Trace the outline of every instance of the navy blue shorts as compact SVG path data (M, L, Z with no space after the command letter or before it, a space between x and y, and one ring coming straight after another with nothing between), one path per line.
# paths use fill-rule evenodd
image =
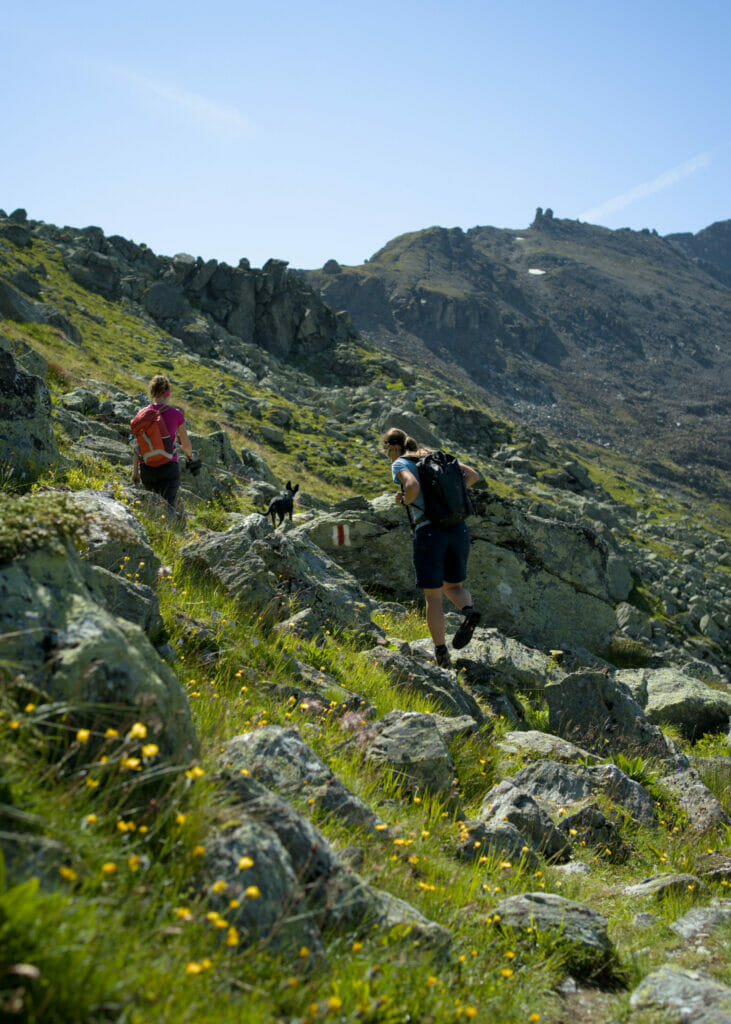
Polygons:
M421 589L438 589L445 583L461 583L465 581L470 544L469 531L464 521L455 526L447 528L439 528L430 524L417 529L413 539L413 559L417 584Z

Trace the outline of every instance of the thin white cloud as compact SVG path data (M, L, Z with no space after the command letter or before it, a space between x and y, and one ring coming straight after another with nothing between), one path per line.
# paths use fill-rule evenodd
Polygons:
M620 211L632 204L671 187L710 164L711 160L711 153L703 152L682 164L669 170L652 180L641 184L624 193L580 214L578 219L596 223L611 215Z
M236 137L253 133L253 123L244 115L234 107L218 103L199 94L149 77L121 67L116 67L111 69L116 75L135 86L148 96L161 101L169 107L181 111L217 133Z

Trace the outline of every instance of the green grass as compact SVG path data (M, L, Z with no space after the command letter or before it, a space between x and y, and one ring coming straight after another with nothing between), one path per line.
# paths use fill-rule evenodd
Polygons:
M516 1021L538 1013L543 1021L559 1020L554 989L572 953L547 934L530 941L496 928L490 910L501 897L539 887L591 903L607 914L623 957L614 967L615 978L639 976L659 961L649 954L634 962L629 908L607 898L606 890L654 870L687 869L694 851L669 811L658 834L626 827L636 855L630 868L607 864L596 851L585 851L593 875L576 880L547 867L536 874L490 856L467 865L450 853L461 828L448 801L407 793L394 773L365 771L357 745L346 744L332 708L314 714L301 703L283 701L264 683L292 684L292 658L304 661L361 694L382 714L394 707L428 711L429 701L402 693L345 635L326 631L315 641L273 636L255 616L244 616L233 602L204 579L183 574L177 553L183 538L157 518L145 520L153 546L174 573L158 586L162 609L178 659L173 666L189 698L202 744L201 777L190 778L183 769L160 778L152 806L143 771L130 792L123 793L118 769L100 765L111 749L102 742L89 765L84 759L86 741L67 733L64 758L54 760L49 754L62 720L28 701L26 691L7 684L0 720L0 732L13 741L2 746L2 776L12 795L12 803L67 850L52 888L23 884L6 889L0 902L5 963L30 963L39 974L20 982L26 1021L220 1021L337 1020L470 1020ZM342 781L377 811L389 828L384 837L364 834L318 813L315 820L337 849L355 842L363 848L363 877L409 902L453 931L452 950L444 960L397 932L362 938L331 936L326 962L308 955L281 963L268 949L226 946L228 931L211 924L199 883L201 847L210 831L237 814L211 778L217 752L224 739L268 722L295 726ZM490 723L477 735L454 745L452 752L466 814L505 770L494 745L495 725ZM212 630L212 647L224 652L212 670L191 638L180 613ZM388 633L414 639L424 635L423 621L413 608L404 616L379 616ZM656 952L673 946L665 911L654 933L663 939ZM627 763L632 776L650 781L648 765ZM213 506L200 513L200 524L216 523L220 510ZM695 903L691 893L674 906L675 913ZM544 724L536 707L533 725Z
M29 1024L187 1024L347 1022L449 1024L473 1019L498 1024L559 1024L566 1012L555 990L572 955L554 935L514 935L497 927L493 907L502 897L539 888L588 903L606 915L618 955L607 992L615 1021L627 1018L627 990L674 953L680 966L696 963L667 926L674 917L709 897L689 892L652 906L658 922L640 935L632 922L638 907L621 888L657 871L692 871L700 848L676 806L656 785L656 765L639 758L617 759L624 771L652 790L662 823L653 831L622 821L622 836L633 848L627 864L615 864L600 850L580 848L576 856L591 867L590 875L571 876L543 863L535 872L488 854L469 864L454 856L460 833L492 784L517 771L524 759L503 756L496 744L508 724L491 716L477 734L451 744L461 803L407 789L397 773L365 764L357 730L348 735L338 722L339 707L281 697L278 687L303 688L293 662L302 661L357 694L381 716L393 709L435 711L429 699L398 689L347 633L326 627L314 640L276 634L204 577L183 572L180 546L198 531L226 529L231 514L253 511L242 495L230 493L191 510L185 535L161 518L140 512L154 550L173 573L157 582L161 610L175 655L171 663L190 704L201 746L200 763L160 770L153 755L141 759L140 772L123 764L141 749L141 738L79 733L70 708L49 704L0 653L0 829L14 828L61 845L36 871L42 883L10 884L0 864L0 1017ZM230 929L217 927L202 885L202 848L213 829L224 828L241 814L214 777L218 753L228 738L268 723L295 728L341 781L370 806L388 828L375 834L348 827L297 797L294 804L313 819L337 851L357 845L363 858L359 871L368 882L406 900L452 933L451 951L441 956L396 929L389 933L327 935L327 956L280 957L270 946L227 945ZM275 399L293 415L284 446L274 451L256 440L257 418L221 411L228 387L254 395L257 391L216 367L180 355L160 330L70 282L59 259L38 242L12 259L29 267L42 261L49 272L43 294L84 330L82 349L51 328L0 321L1 332L30 343L47 357L54 400L90 375L133 394L164 358L173 377L217 396L212 402L194 394L181 401L194 429L205 432L207 419L223 423L235 443L263 452L276 474L329 501L364 492L369 497L391 486L387 467L365 435L352 445L363 465L346 487L328 462L329 434L319 453L307 443L325 432L326 412ZM0 495L0 558L11 558L50 543L84 545L84 520L57 488L117 488L126 473L99 460L72 458L66 469L45 475L23 499L10 477ZM584 446L581 459L607 492L638 509L648 494L630 468L602 449L602 468ZM420 608L377 614L386 635L413 642L428 635ZM526 496L521 484L489 462L483 472L490 492L513 499ZM711 940L710 972L722 978L727 950L721 938ZM529 726L547 729L546 703L525 699ZM388 387L378 359L363 349L369 380ZM704 738L691 747L700 756L724 752L718 738ZM729 835L705 838L702 849L721 849ZM103 324L81 317L79 305L105 320ZM306 450L310 468L302 471L296 455ZM710 895L727 895L728 887L716 882ZM665 514L680 517L684 511L669 504ZM58 438L67 457L72 446Z

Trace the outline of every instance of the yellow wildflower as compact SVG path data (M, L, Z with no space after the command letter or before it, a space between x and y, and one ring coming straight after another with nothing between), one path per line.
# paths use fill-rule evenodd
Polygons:
M145 739L147 735L147 728L143 723L138 722L134 723L129 732L127 738L130 739Z

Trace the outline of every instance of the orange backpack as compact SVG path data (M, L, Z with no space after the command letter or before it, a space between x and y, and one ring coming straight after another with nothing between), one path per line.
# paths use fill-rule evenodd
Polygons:
M130 422L132 432L136 440L141 459L148 467L157 467L169 463L173 458L173 442L160 410L149 406L140 410Z

